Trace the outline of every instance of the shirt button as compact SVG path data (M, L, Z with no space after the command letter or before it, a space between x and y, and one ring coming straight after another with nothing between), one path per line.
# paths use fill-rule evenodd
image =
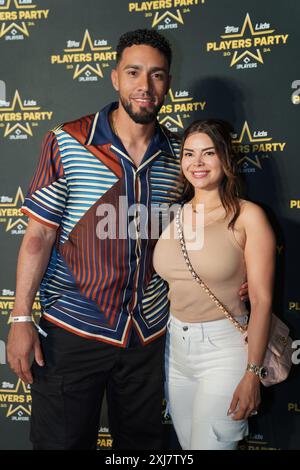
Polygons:
M183 331L187 331L188 330L188 326L184 326L183 329Z

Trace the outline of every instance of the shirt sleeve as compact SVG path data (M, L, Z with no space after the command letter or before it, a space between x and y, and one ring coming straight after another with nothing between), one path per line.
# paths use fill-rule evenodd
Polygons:
M28 216L43 224L56 229L59 227L66 203L67 193L67 183L65 178L64 171L58 144L55 133L50 130L45 137L42 146L39 162L23 204L21 211Z

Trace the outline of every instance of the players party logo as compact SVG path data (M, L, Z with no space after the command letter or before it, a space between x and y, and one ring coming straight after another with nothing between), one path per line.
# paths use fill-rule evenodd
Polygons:
M165 125L170 131L178 133L182 132L185 126L184 120L187 119L193 118L195 112L203 111L206 106L206 101L197 101L192 97L190 95L189 91L185 90L174 90L170 89L164 105L162 107L159 114L158 118L161 125Z
M33 4L33 0L0 0L0 18L1 24L0 35L0 39L3 38L8 41L17 40L23 40L27 37L29 37L30 28L36 25L38 21L48 19L49 9L38 9L38 5Z
M264 130L259 130L251 131L246 120L240 133L241 134L232 134L232 138L233 150L240 158L238 162L243 173L255 173L257 169L262 169L262 161L265 159L269 159L274 153L283 152L287 143L283 142L274 142L272 137L270 137L268 132Z
M112 447L112 438L108 428L106 427L100 427L99 432L98 430L97 447L100 451L100 449L106 450L104 449L111 449Z
M8 325L9 318L12 311L14 307L15 299L15 291L8 289L2 289L0 292L0 316L5 320ZM38 322L41 315L41 307L39 297L39 293L37 293L32 306L32 313L34 320Z
M198 7L204 4L206 0L153 0L155 1L150 1L128 2L128 9L130 13L142 13L146 19L150 19L152 28L156 28L160 30L177 29L179 25L184 25L185 15L191 13L198 5Z
M250 433L245 439L239 443L238 450L281 450L280 448L274 447L267 440L264 436L263 434L257 433Z
M272 28L269 22L260 23L253 23L248 13L247 13L242 26L230 25L226 25L224 29L225 34L221 35L221 40L212 42L207 42L206 49L207 53L218 52L230 59L230 67L235 67L237 70L242 69L256 68L260 64L264 64L264 55L270 53L274 47L281 45L286 45L289 34L277 34L275 29Z
M32 400L30 392L30 386L25 384L20 378L16 385L6 380L0 382L0 408L4 409L6 418L8 418L12 421L28 421L31 414L31 404Z
M0 197L0 221L5 227L5 232L10 232L11 235L24 235L27 224L24 214L21 212L21 208L24 201L23 191L19 186L15 196L11 197L12 196L2 195Z
M88 30L86 30L81 41L71 39L67 41L67 47L64 49L62 54L56 54L51 56L51 64L64 65L67 70L72 70L73 73L72 78L80 82L95 82L104 77L104 70L112 64L116 59L116 51L113 51L107 40L103 39L92 39L92 38Z
M289 203L289 208L292 209L300 209L300 199L291 199Z
M4 137L12 141L21 139L25 140L33 136L33 129L38 126L40 121L50 121L53 115L53 111L46 111L41 108L35 99L24 99L20 94L18 90L16 90L12 101L7 101L0 96L0 127L4 128Z
M289 311L293 311L300 312L300 301L289 301L288 305L288 309Z

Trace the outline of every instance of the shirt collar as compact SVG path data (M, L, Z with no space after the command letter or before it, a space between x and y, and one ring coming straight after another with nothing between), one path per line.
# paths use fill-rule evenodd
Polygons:
M125 150L119 138L112 131L109 119L109 115L113 110L118 108L119 104L118 102L113 102L105 107L99 112L95 116L90 128L85 145L98 145L111 144L116 147ZM155 153L159 150L169 154L173 154L172 146L167 136L158 122L157 123L156 128L146 153L148 156Z

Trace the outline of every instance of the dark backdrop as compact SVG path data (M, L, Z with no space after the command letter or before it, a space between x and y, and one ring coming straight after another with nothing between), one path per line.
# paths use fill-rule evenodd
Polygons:
M160 120L171 129L179 133L195 118L218 117L230 121L235 130L235 149L240 155L240 168L248 183L249 197L263 205L270 216L278 237L278 265L275 294L275 310L290 325L293 338L300 338L299 249L300 196L298 180L300 167L298 146L300 101L299 28L300 3L296 0L277 1L267 0L167 0L154 1L99 0L0 0L0 138L1 152L0 187L0 233L1 255L0 296L0 449L29 449L30 445L28 437L30 409L30 392L8 368L6 354L7 321L13 305L15 293L15 269L19 245L26 226L26 219L19 211L38 158L41 140L46 131L58 124L98 110L116 97L110 82L110 72L113 66L118 37L125 31L145 27L154 28L166 35L174 48L173 78L171 91L160 114ZM264 390L264 400L258 416L251 419L251 435L240 447L251 449L300 449L300 428L299 371L295 366L289 380L281 385ZM110 448L111 440L104 406L99 433L99 448ZM171 433L172 446L177 446L169 421L166 417L166 437ZM38 317L40 308L37 296L33 311Z

